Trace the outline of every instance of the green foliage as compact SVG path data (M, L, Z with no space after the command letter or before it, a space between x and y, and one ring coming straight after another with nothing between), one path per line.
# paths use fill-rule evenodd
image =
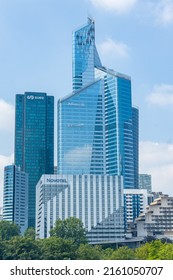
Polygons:
M110 256L110 260L132 260L136 259L135 253L134 250L131 249L126 246L122 246L124 247L121 247L113 251L112 255Z
M173 258L173 244L165 242L165 239L163 242L160 240L155 240L150 243L147 243L140 247L135 250L136 256L138 259L143 260L172 260Z
M6 246L6 241L0 241L0 260L3 260L4 258L6 248L5 244Z
M86 233L85 228L84 230L83 224L81 220L73 217L71 217L65 220L60 220L60 219L56 221L55 226L50 232L50 236L54 236L66 239L72 239L75 244L79 245L87 242Z
M165 243L160 247L160 249L158 253L158 259L161 260L173 260L173 244L167 243L163 242Z
M164 247L164 244L160 241L162 240L154 240L156 241L152 241L150 244L149 249L148 256L147 260L159 260L159 249L160 251L163 245Z
M39 260L41 256L41 249L39 241L36 241L30 238L26 237L17 236L6 242L6 246L4 254L4 259L19 260Z
M20 231L18 226L12 223L5 221L0 221L0 260L62 260L69 259L73 260L77 259L86 260L136 260L134 259L143 260L173 260L173 245L169 239L155 240L149 238L147 243L134 250L127 247L128 246L121 247L115 250L111 248L102 249L102 247L97 245L91 245L87 244L86 232L81 221L75 218L69 218L63 221L59 219L56 223L55 228L51 230L51 237L46 239L35 239L35 232L34 228L28 228L23 237L19 235Z
M42 259L47 260L60 260L71 259L75 259L76 253L76 246L73 241L69 239L69 240L61 238L55 237L51 237L49 238L40 240L41 247L42 251Z
M102 259L102 251L101 247L97 245L95 246L94 246L87 244L81 244L78 250L77 251L77 259L84 260L98 260Z
M110 258L112 255L114 251L112 248L107 248L104 250L102 250L102 259L105 260L110 260Z
M137 259L142 260L147 260L149 256L150 243L149 245L149 243L145 243L145 244L141 246L135 250L135 254L137 258Z
M6 221L0 221L0 240L9 240L13 237L15 236L19 236L20 232L20 228L16 224Z
M31 239L35 240L36 234L35 233L35 229L33 227L29 227L29 229L28 227L24 233L25 238L26 237L30 237Z

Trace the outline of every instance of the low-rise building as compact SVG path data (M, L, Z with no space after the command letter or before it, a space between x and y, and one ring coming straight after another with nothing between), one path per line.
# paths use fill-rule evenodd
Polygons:
M169 197L168 195L161 195L160 197L154 200L151 204L146 207L146 209L145 213L140 214L140 216L136 219L137 227L137 234L139 237L142 236L149 236L166 237L173 237L173 197Z
M150 192L152 193L148 193L148 205L152 203L155 199L159 198L163 193L161 192Z

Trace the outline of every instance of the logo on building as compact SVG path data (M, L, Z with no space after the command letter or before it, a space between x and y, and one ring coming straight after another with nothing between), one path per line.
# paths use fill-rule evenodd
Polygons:
M34 99L34 96L33 95L29 95L28 94L27 99L32 100Z
M67 183L67 180L65 179L57 179L47 178L47 183Z

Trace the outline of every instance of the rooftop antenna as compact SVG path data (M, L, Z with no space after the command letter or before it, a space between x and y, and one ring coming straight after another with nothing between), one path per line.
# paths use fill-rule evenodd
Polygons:
M88 19L88 23L90 23L90 24L95 22L93 18L89 12L87 17Z

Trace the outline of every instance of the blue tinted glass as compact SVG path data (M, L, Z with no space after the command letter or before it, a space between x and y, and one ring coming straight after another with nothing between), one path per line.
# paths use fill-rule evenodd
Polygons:
M29 174L29 195L28 212L29 226L35 226L35 187L42 174L49 174L53 173L54 163L54 97L45 95L47 93L39 93L27 92L23 95L16 95L16 110L15 133L15 164L21 167L21 169Z
M89 19L88 24L74 31L73 36L73 91L71 95L58 101L58 174L94 174L123 175L125 188L131 188L138 187L138 110L132 108L131 93L131 80L128 76L121 74L102 66L95 44L95 29L94 22Z

